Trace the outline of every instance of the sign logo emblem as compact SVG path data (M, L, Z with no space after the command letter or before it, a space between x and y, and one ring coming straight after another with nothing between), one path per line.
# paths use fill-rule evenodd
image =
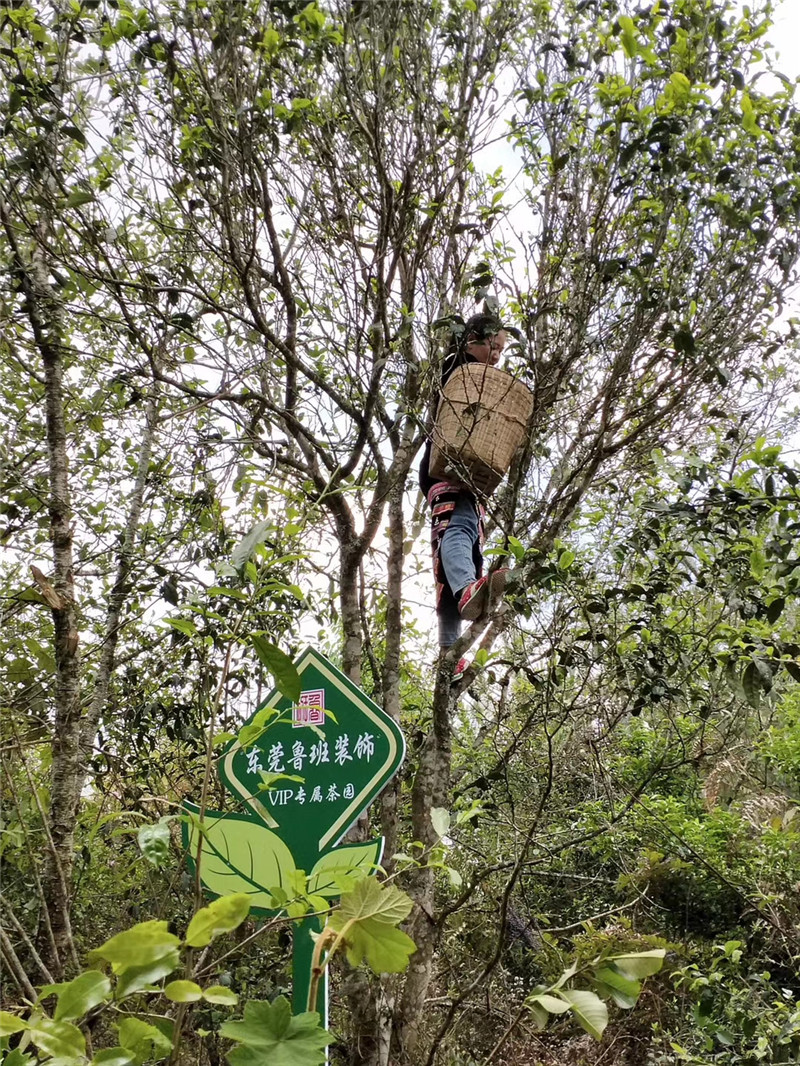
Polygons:
M320 726L325 725L325 689L314 689L301 692L299 702L293 706L293 716L292 723L295 728L311 725Z

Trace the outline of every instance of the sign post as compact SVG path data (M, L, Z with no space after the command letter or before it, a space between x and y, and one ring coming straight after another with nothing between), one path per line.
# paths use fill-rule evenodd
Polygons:
M336 847L341 838L383 789L402 763L406 744L396 723L330 662L310 647L294 662L302 685L299 701L293 702L275 688L223 751L217 768L223 785L238 800L240 813L205 812L202 835L193 825L184 829L184 841L192 865L201 854L200 880L211 893L248 892L253 910L274 914L276 892L284 892L288 902L298 891L298 868L309 877L308 894L328 899L339 896L342 875L359 868L371 874L382 858L383 838ZM295 1013L306 1011L311 976L312 934L320 929L313 916L296 923L293 947L293 1004ZM317 1006L324 1026L327 1021L327 978L325 974ZM187 803L187 809L196 814L198 809Z

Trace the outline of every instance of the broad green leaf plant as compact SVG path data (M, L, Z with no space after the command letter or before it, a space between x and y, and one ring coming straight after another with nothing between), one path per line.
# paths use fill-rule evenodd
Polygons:
M0 1044L7 1066L30 1066L45 1062L59 1066L141 1066L145 1062L163 1061L178 1048L181 1030L169 1005L176 1004L179 1011L203 1002L223 1007L236 1007L238 994L221 984L202 985L193 979L193 949L206 948L219 937L236 930L250 913L252 898L247 892L222 896L194 914L182 939L169 931L167 921L146 921L119 933L88 954L89 968L70 981L41 986L37 999L25 1012L0 1012ZM346 866L341 853L337 853L338 866L329 865L308 879L318 890L327 888L328 881L337 878L336 895L342 880L357 878L352 890L342 895L339 907L329 911L314 957L313 1003L322 972L339 950L345 951L352 966L365 962L375 973L404 971L414 950L413 940L396 928L409 914L412 900L393 885L381 885L358 865L362 850L352 849L355 866ZM293 1016L289 1001L281 995L271 1003L252 1000L245 1004L243 1019L224 1022L219 1032L237 1045L226 1055L231 1066L317 1066L325 1060L325 1049L334 1037L321 1026L318 1013L309 1010ZM118 1042L93 1054L80 1025L101 1009L108 1009ZM168 979L182 967L188 976ZM55 995L55 1006L47 1010L44 1004ZM148 999L131 1001L135 995L144 993Z
M534 990L525 1000L532 1019L539 1028L544 1028L552 1015L570 1014L579 1025L596 1040L601 1039L609 1019L606 1001L610 1000L623 1009L633 1009L642 989L642 981L647 977L659 972L663 964L666 953L665 949L653 949L649 951L602 955L581 967L574 965L567 969L556 982L548 987ZM574 988L566 986L581 972L590 980L594 988Z

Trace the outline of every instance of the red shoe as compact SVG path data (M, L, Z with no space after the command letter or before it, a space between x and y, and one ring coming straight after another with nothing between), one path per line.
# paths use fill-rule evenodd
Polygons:
M462 618L469 621L473 621L481 617L485 612L489 599L494 600L504 592L508 568L501 568L490 575L482 577L471 583L465 588L458 602L459 613Z
M452 677L452 683L456 683L461 680L469 665L468 661L462 657L455 666Z

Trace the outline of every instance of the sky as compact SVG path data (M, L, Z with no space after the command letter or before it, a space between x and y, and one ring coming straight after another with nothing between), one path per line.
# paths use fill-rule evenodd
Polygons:
M800 0L784 0L777 12L774 25L768 36L769 40L775 45L780 55L778 66L781 72L791 77L800 77Z

